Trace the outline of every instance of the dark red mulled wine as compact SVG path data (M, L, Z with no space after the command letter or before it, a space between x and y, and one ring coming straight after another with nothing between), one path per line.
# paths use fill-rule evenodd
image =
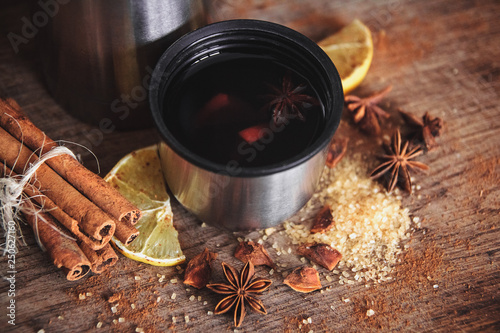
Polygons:
M202 60L185 70L165 105L164 116L165 122L176 139L190 151L210 161L223 164L235 161L241 166L254 167L276 164L287 160L302 152L317 139L324 127L324 108L312 84L302 75L271 58L258 55L243 55L236 53L221 53Z

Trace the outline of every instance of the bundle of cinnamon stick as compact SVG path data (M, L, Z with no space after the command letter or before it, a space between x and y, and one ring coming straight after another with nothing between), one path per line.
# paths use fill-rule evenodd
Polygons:
M57 267L62 268L69 280L76 280L84 276L91 270L96 273L100 273L108 267L114 265L118 258L108 242L113 235L127 246L140 234L134 225L142 215L141 211L100 177L84 167L73 157L67 154L61 154L46 160L37 170L35 176L30 179L30 184L24 187L24 195L30 200L24 200L21 208L28 222L35 231L38 239L51 257ZM49 151L59 145L48 137L25 116L17 103L12 99L0 100L0 177L11 177L17 174L23 174L28 167Z

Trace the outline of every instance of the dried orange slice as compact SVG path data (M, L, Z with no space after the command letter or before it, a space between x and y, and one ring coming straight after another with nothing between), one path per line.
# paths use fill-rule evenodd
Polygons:
M327 54L333 62L339 72L342 82L344 93L345 95L357 87L364 79L370 67L373 56L373 42L369 28L360 21L356 19L338 32L322 40L318 44Z
M167 193L161 169L156 145L134 151L121 159L106 176L105 180L116 188L123 195L140 209L144 214L135 226L141 234L127 247L113 236L111 243L125 256L134 260L158 266L169 266L176 265L185 261L178 239L178 233L173 224L173 215L170 204L170 199Z

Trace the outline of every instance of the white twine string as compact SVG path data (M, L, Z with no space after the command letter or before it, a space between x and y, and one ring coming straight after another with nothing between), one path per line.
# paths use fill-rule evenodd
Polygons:
M38 245L45 251L45 249L39 238L38 225L39 220L45 223L50 227L65 237L76 241L76 239L68 235L47 221L40 213L51 211L41 207L37 208L31 201L27 206L23 203L32 199L23 194L23 189L27 186L34 186L29 183L39 167L48 159L65 154L69 155L77 160L77 158L71 150L63 146L58 146L51 149L46 153L42 155L45 145L45 137L42 146L37 151L33 152L30 158L39 151L40 155L38 160L26 169L27 165L25 167L24 174L20 175L7 174L6 168L3 173L5 176L0 179L0 218L3 230L7 233L9 223L14 223L19 230L20 236L24 241L20 228L17 222L21 220L19 217L19 212L23 211L24 213L34 215L35 217L35 223L33 228ZM100 166L96 156L89 148L74 142L61 140L58 142L73 144L88 150L94 157L97 163L97 166L100 171ZM4 114L14 120L21 132L21 143L24 143L24 136L21 125L14 117L9 114ZM22 147L22 145L13 167L17 164ZM3 250L3 256L8 249L6 245ZM43 193L39 196L43 197Z
M43 208L37 209L32 205L22 205L31 198L23 196L23 191L26 186L30 186L29 182L35 174L39 167L49 159L60 155L67 154L76 159L72 151L65 147L59 146L52 149L48 152L42 155L36 162L31 164L22 175L8 175L4 171L5 177L0 178L0 201L1 205L0 212L2 219L2 226L4 230L8 230L8 224L18 220L18 212L23 211L28 214L32 214L36 216L34 230L38 244L43 250L44 248L39 239L38 226L38 221L40 220L64 236L74 240L75 239L67 235L48 222L39 214ZM6 250L4 248L4 256Z
M100 170L100 165L99 161L97 157L93 152L92 150L81 144L75 142L64 140L58 140L56 141L60 144L63 143L75 145L84 149L88 151L94 158L96 162L97 168L97 174L100 174L101 168ZM75 156L75 160L76 159L81 163L81 158L77 158ZM80 155L77 156L80 157Z

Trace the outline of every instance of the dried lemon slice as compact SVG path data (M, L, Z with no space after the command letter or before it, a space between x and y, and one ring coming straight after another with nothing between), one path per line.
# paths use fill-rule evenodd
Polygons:
M339 72L342 82L344 94L348 93L357 87L362 81L368 72L373 56L373 43L370 30L360 21L356 19L338 32L322 40L318 44L332 60Z
M131 259L157 266L169 266L176 265L185 261L178 239L178 233L173 224L173 215L170 204L170 199L167 193L157 152L157 145L134 151L121 159L106 176L104 179L113 186L124 196L138 207L144 214L135 226L140 232L139 236L127 247L113 236L111 242L122 254Z

